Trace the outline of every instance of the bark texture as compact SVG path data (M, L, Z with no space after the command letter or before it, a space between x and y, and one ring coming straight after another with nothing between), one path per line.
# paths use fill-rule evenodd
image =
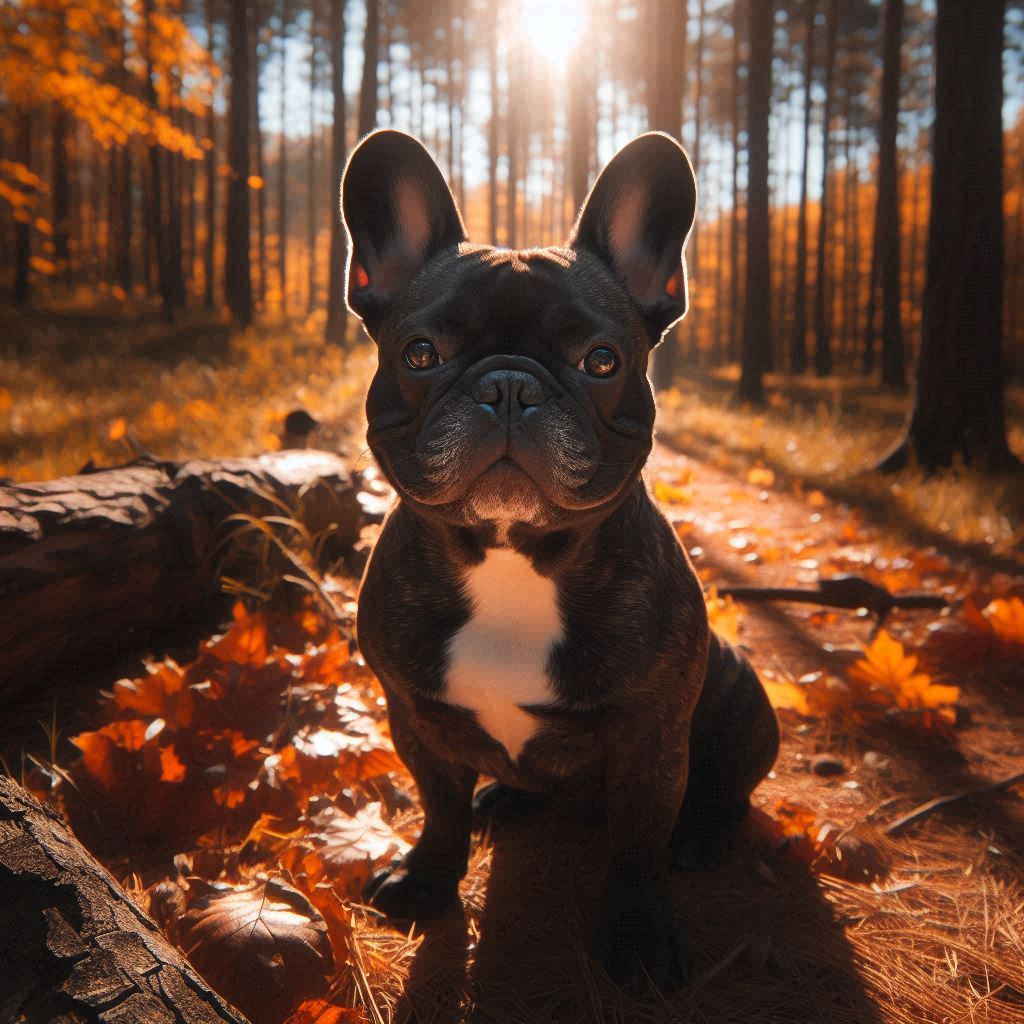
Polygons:
M36 683L59 681L64 673L77 673L86 662L114 662L155 636L199 620L219 593L219 567L227 549L214 548L237 524L224 523L231 514L282 515L281 501L313 535L334 527L325 557L339 558L358 537L362 511L344 461L329 453L301 450L219 462L158 463L150 461L54 481L0 488L0 674L6 699Z
M0 1020L120 1024L245 1024L245 1018L216 995L103 867L80 845L53 810L45 808L11 779L0 776Z

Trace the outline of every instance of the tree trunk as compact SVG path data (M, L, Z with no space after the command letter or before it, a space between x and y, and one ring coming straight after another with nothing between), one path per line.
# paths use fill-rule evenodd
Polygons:
M363 63L359 101L358 133L361 138L376 128L378 107L379 18L379 10L380 0L366 0L366 25L363 52Z
M229 169L227 211L225 290L234 325L245 329L252 323L253 315L250 252L249 145L249 21L248 0L230 0L229 48L230 52Z
M204 305L207 310L213 310L215 306L214 282L215 276L214 263L215 259L217 170L216 165L216 120L214 99L212 95L206 117L206 134L209 141L204 157L205 179L205 223L206 230L204 242ZM214 53L214 0L206 0L205 10L207 47L212 57Z
M839 11L838 0L830 0L827 12L827 41L825 63L825 89L822 130L822 168L818 231L818 247L816 255L817 270L815 300L815 369L818 376L828 376L832 371L832 345L829 319L826 308L827 300L827 259L829 195L831 123L834 73L836 57Z
M897 146L902 29L904 8L902 0L885 0L884 16L883 69L881 96L881 115L879 127L878 230L875 243L881 246L879 264L883 297L882 347L881 352L881 382L884 387L900 391L906 390L905 360L901 321L899 212Z
M765 353L771 347L770 266L768 162L769 158L769 114L773 41L773 3L769 0L758 0L749 4L748 35L750 48L748 86L749 159L746 240L746 272L741 376L737 396L742 401L759 404L764 400L762 377Z
M32 218L29 211L24 213L16 218L14 252L15 269L13 293L14 305L25 306L29 302L31 290L30 273ZM17 115L15 152L17 161L27 168L32 169L32 112L27 110L20 110Z
M647 79L645 84L648 126L651 130L664 131L677 139L681 133L685 76L687 16L686 4L673 0L650 0L649 12L652 19L648 35L650 47ZM652 381L657 392L672 387L676 375L680 347L679 324L665 335L653 356Z
M500 26L499 5L493 4L488 6L488 61L490 116L488 127L488 222L491 245L498 245L498 194L497 171L499 155L499 124L500 110L498 76L498 42ZM570 97L570 112L572 101L572 91ZM571 121L572 113L568 115Z
M813 45L814 27L817 11L817 0L806 0L807 4L804 49L804 115L802 157L796 252L796 276L794 294L794 319L790 350L790 369L795 374L805 373L807 365L807 244L808 240L807 219L808 156L811 124L813 69Z
M12 779L0 775L0 1018L6 1021L75 1021L84 1024L127 1024L134 1021L161 1024L245 1024L245 1019L211 990L172 943L68 830L54 810L44 807Z
M186 292L183 262L183 243L182 186L184 158L181 153L167 151L166 156L168 170L167 181L167 207L168 211L167 238L168 281L172 303L177 310L186 305ZM181 93L181 80L175 75L174 85L179 102L175 105L173 119L179 129L184 128L180 99Z
M287 148L288 135L287 130L287 76L288 72L287 55L287 31L289 11L287 0L280 0L279 14L280 20L280 71L281 77L279 93L280 136L278 158L278 274L282 317L287 320L288 303L287 286Z
M171 288L164 214L164 191L162 150L157 142L150 140L148 144L149 164L149 190L146 213L149 225L149 240L155 260L157 273L157 286L161 300L164 318L169 321L173 319L174 303ZM151 20L154 12L152 0L143 0L143 25L145 58L146 62L144 80L146 102L154 110L158 110L158 101L153 77L154 73L151 54Z
M295 517L314 534L336 523L329 542L336 556L343 553L358 535L360 510L344 461L325 452L292 450L248 459L159 463L150 461L42 483L0 487L0 678L5 680L4 698L11 698L11 687L58 680L62 671L77 671L86 660L107 660L152 633L197 620L217 596L220 566L214 545L238 526L225 521L239 511L254 516L281 515L274 498L295 509Z
M1003 398L1002 325L1003 219L1002 212L1002 46L1004 3L1000 0L977 4L962 0L938 0L936 24L935 120L933 130L933 173L921 344L914 402L905 439L882 463L882 469L897 469L913 458L928 471L951 465L956 457L984 469L1020 468L1007 443Z
M316 252L317 230L316 205L316 135L315 104L317 69L317 31L315 12L311 11L310 24L310 57L309 74L310 78L309 119L308 125L309 133L307 161L307 256L308 260L307 289L307 312L311 313L315 310L317 301L316 282Z
M331 0L331 29L333 117L331 151L330 192L327 198L331 217L329 264L328 305L325 339L328 344L344 345L346 323L345 288L346 239L340 216L340 183L344 167L346 148L346 114L344 84L344 0Z
M740 82L742 29L744 24L743 11L743 0L734 0L733 25L732 148L732 208L730 228L730 315L729 358L733 360L739 359L739 331L741 294L739 288L740 254L740 238L739 141L742 92Z
M257 255L256 268L255 304L262 310L265 306L267 279L266 246L266 195L260 108L260 72L259 40L261 27L260 20L260 6L256 5L251 15L249 27L250 45L250 123L249 136L252 142L252 158L255 178L259 181L255 197Z
M71 215L68 155L67 148L68 114L63 106L56 104L53 110L51 128L52 154L54 254L58 277L69 290L72 283L72 271L70 249L70 219Z

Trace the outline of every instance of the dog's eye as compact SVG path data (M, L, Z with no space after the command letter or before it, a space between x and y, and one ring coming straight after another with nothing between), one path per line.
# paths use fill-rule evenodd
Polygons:
M404 359L409 367L416 370L425 370L437 365L442 361L433 343L425 339L418 339L409 343L404 350Z
M619 360L614 350L607 346L598 346L590 350L581 361L577 368L593 377L606 378L614 374L619 367Z

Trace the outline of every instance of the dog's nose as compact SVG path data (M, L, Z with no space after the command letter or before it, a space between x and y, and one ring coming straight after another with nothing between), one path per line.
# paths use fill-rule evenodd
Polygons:
M481 376L473 385L471 392L472 396L480 405L490 407L499 417L521 415L543 404L548 396L541 382L534 376L526 372L514 370L493 370Z

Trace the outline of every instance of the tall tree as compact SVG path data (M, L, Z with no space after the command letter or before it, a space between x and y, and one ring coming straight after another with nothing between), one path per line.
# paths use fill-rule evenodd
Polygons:
M500 143L499 128L500 109L499 74L499 36L500 30L499 5L490 3L487 7L487 55L490 111L489 109L487 157L488 163L488 218L489 240L492 245L498 245L498 167Z
M818 376L828 376L832 370L832 344L829 318L826 311L828 286L827 275L828 256L829 186L831 163L831 123L839 15L839 0L829 0L827 11L823 122L822 127L822 165L816 261L817 267L815 298L815 369Z
M794 294L794 317L790 349L790 368L793 373L800 374L806 372L807 358L807 244L808 238L807 217L808 160L812 110L813 54L814 26L817 14L818 0L805 0L806 14L804 38L803 119L802 158L796 249L796 274Z
M31 259L32 218L29 209L18 209L15 216L15 232L14 251L15 269L13 293L14 304L18 306L28 305L31 293L30 263ZM23 109L16 112L15 145L15 158L26 170L32 166L33 120L31 111Z
M253 314L250 249L249 144L250 113L249 108L249 19L248 0L229 0L229 36L230 70L228 162L229 167L227 207L225 290L234 325L245 328L252 324Z
M897 145L903 12L903 0L884 0L883 67L879 129L879 159L875 245L878 249L877 264L882 287L883 320L882 328L881 377L883 386L901 391L907 388L901 318L900 244Z
M933 172L921 344L913 406L904 439L881 463L882 469L898 469L913 459L928 471L948 466L957 458L985 469L1021 468L1007 443L1003 397L1002 332L1003 243L1002 184L1003 133L1002 128L1003 85L1002 74L1003 1L938 0L935 27L935 114L932 143Z
M288 143L287 120L288 45L287 34L290 10L288 0L279 0L279 60L280 66L279 107L280 129L278 159L278 273L281 309L283 315L287 318L287 239Z
M677 0L649 0L648 13L650 20L648 32L649 52L645 91L648 125L651 130L664 131L677 139L681 133L686 60L687 5ZM667 335L654 355L653 382L656 390L664 390L672 386L676 371L680 345L678 324Z
M207 138L204 155L205 185L205 207L204 270L204 305L209 310L213 310L215 303L214 295L216 222L216 185L217 179L216 154L217 123L214 99L212 95L207 109L205 130ZM211 57L214 53L214 0L205 0L206 32L206 44Z
M331 214L327 319L324 338L329 344L344 345L347 316L345 302L345 281L346 239L341 220L339 203L341 178L344 168L346 145L346 109L344 87L344 60L345 38L344 0L331 0L330 19L330 42L332 65L333 122L330 161L330 188L329 199Z
M740 335L739 331L741 298L739 286L740 260L740 189L739 184L741 108L743 91L740 84L742 64L741 57L742 30L745 23L743 4L745 0L734 0L733 21L732 143L731 147L732 159L732 205L730 223L730 322L729 359L740 358Z
M746 240L746 266L741 374L737 396L739 400L759 404L763 402L763 371L765 356L771 345L769 202L769 112L772 78L773 33L774 15L772 0L752 0L748 5L749 66L748 77L748 190Z
M379 23L379 8L380 0L366 0L366 22L363 51L363 64L359 98L358 133L360 138L372 131L377 125L378 103Z

